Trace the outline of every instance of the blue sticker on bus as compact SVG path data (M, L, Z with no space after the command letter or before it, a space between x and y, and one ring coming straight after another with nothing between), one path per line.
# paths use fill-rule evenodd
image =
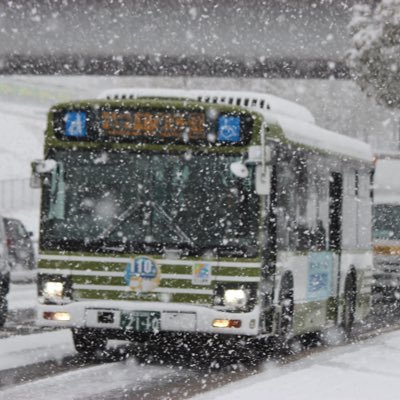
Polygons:
M217 141L222 142L228 142L235 143L240 142L241 138L240 125L240 117L236 116L220 116L218 122L218 132Z
M328 252L314 252L309 254L307 294L307 300L313 300L315 301L324 300L330 297L332 292L333 259L332 253Z
M140 256L135 258L128 263L125 269L124 278L126 284L133 290L139 292L152 290L157 287L160 283L161 279L161 275L160 268L150 257Z
M78 111L70 111L65 114L65 136L70 137L77 137L79 138L87 136L87 132L86 117L87 117L86 112Z

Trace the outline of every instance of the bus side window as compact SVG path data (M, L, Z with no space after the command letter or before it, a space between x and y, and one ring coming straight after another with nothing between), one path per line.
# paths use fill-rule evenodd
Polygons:
M298 202L299 198L298 191L299 187L296 160L292 153L285 154L278 163L277 182L277 244L279 249L285 249L296 250L299 246L304 246L304 234L307 230L303 223L302 219L298 217ZM302 241L300 244L299 239Z
M51 176L50 187L51 185L50 194L50 203L48 215L48 220L55 219L65 219L65 192L64 169L64 165L62 162L58 162L56 168L51 172Z
M290 167L287 161L282 159L278 161L277 174L277 206L275 211L277 218L277 243L278 249L286 250L289 246L290 239L289 239L291 227L291 222L293 219L290 211L293 207L293 203L291 200L291 194L294 192L291 188L293 184L293 175L291 172Z
M372 235L371 226L367 221L371 221L372 217L371 203L370 192L370 178L369 171L360 171L359 176L358 203L357 217L358 221L357 227L358 229L358 233L357 237L358 241L357 246L361 248L368 248L372 239Z
M308 201L309 183L307 165L307 158L300 157L295 160L295 188L297 197L296 206L296 250L307 250L310 246L310 230L308 225L307 204Z
M311 234L311 250L325 250L326 248L326 231L323 225L323 221L319 218L316 223L316 227L312 229Z
M328 203L327 194L328 180L324 179L325 169L321 168L323 161L318 155L308 154L300 154L293 152L283 156L278 162L277 183L277 205L275 210L277 218L277 248L283 250L314 251L326 250L327 238Z
M323 167L324 163L320 155L312 155L310 154L308 158L308 182L307 205L307 218L309 222L310 236L310 242L309 249L312 251L319 251L326 250L327 242L327 221L328 217L327 198L327 188L328 182L325 176L326 171Z

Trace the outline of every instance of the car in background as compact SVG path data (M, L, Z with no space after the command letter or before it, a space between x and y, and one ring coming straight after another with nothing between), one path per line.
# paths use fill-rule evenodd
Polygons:
M6 321L8 310L8 303L7 296L9 292L10 288L10 265L8 255L7 242L7 238L5 228L5 222L0 224L0 327L3 327ZM4 222L4 218L0 216L0 223L3 219Z
M6 240L9 260L12 270L18 266L28 270L34 270L36 267L36 260L34 248L32 240L32 232L28 232L23 224L20 220L12 218L4 218L4 224L7 238Z

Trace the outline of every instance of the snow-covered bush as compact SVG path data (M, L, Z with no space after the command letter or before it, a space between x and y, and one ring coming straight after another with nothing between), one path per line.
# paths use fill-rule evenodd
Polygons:
M393 108L400 108L400 0L382 0L377 5L372 6L358 4L353 7L353 17L349 26L351 37L351 48L347 54L347 62L359 86L370 95L376 98L378 102Z

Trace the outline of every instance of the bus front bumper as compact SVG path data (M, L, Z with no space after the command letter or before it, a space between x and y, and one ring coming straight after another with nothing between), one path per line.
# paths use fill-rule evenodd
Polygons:
M259 307L257 306L250 312L231 312L221 311L204 306L185 304L150 302L105 301L85 301L75 302L63 305L53 305L39 304L37 310L37 325L41 326L73 328L104 329L130 333L177 332L222 334L256 336L259 332Z

